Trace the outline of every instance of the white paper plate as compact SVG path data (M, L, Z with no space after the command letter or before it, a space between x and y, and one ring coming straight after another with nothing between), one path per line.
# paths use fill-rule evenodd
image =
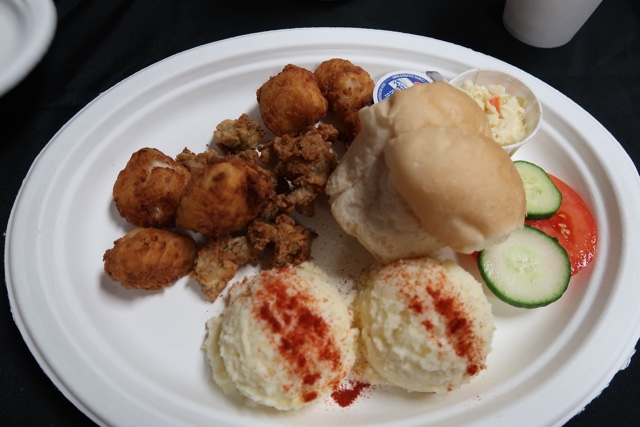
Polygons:
M18 196L9 222L5 257L8 291L15 321L43 370L72 402L99 424L118 426L220 425L228 426L305 425L324 426L347 425L405 426L489 424L498 426L559 425L578 412L605 387L616 372L627 364L640 333L639 288L640 265L637 261L640 202L640 180L632 162L610 133L577 105L541 81L501 61L458 46L418 36L372 30L326 28L277 31L245 36L206 45L174 56L137 73L100 96L60 130L35 161ZM470 384L445 396L409 394L396 390L373 390L345 409L328 400L296 413L286 413L248 408L225 397L211 381L207 362L201 348L207 319L221 310L221 303L211 304L201 298L198 285L185 279L162 292L144 293L124 290L103 275L102 255L128 228L115 211L110 194L116 175L136 149L151 145L173 156L186 147L196 152L205 150L217 122L246 112L258 118L255 89L289 62L310 68L331 57L347 58L368 70L375 79L393 70L439 70L447 79L473 66L505 70L528 84L540 98L546 118L535 140L518 152L518 157L532 160L572 185L592 208L599 226L600 244L597 260L575 278L561 301L539 310L514 309L492 298L497 328L487 370ZM320 263L341 281L349 280L345 270L359 268L359 257L351 252L352 239L333 239L337 233L325 208L307 223L323 234L313 245Z
M26 76L42 57L46 51L54 35L57 20L55 6L51 0L0 0L0 97L19 82L22 78Z

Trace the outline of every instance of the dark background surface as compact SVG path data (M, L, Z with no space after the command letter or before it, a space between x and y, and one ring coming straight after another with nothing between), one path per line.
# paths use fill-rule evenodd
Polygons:
M33 160L58 130L82 108L104 91L139 70L171 55L199 45L239 35L268 30L301 27L353 27L383 29L420 35L455 43L479 51L517 66L564 93L602 123L629 153L637 166L640 161L640 19L640 2L633 0L605 0L571 42L559 48L539 49L522 44L508 34L500 21L505 0L403 0L394 2L373 0L305 1L264 1L254 4L240 1L184 0L55 0L58 16L57 31L49 49L38 65L21 83L0 99L0 223L5 230L14 200ZM5 285L0 300L0 424L7 426L72 426L93 424L61 394L42 371L30 353L12 319ZM569 422L567 426L640 426L640 359L636 356L629 367L617 374L604 392ZM527 424L536 420L522 420Z

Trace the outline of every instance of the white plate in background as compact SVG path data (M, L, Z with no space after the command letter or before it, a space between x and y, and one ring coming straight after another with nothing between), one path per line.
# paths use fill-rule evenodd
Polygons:
M46 52L55 33L57 18L55 6L51 0L0 0L0 96L2 96L21 81L33 68Z
M6 278L13 316L34 357L66 397L98 424L114 426L167 426L186 425L229 426L312 425L316 426L361 425L391 426L466 425L561 425L597 396L618 370L626 366L640 334L639 286L640 266L632 257L637 256L639 227L635 217L640 210L640 181L633 163L611 134L579 106L546 84L508 64L466 48L428 38L386 31L332 28L307 28L259 33L208 44L171 57L137 73L95 99L59 131L36 159L19 193L8 226L5 253ZM218 122L247 113L257 119L256 88L290 62L311 69L332 56L348 59L368 70L375 80L392 70L439 70L447 79L469 68L485 67L505 70L528 84L540 99L545 119L535 139L519 151L516 156L537 163L575 188L591 207L599 225L600 247L595 261L571 281L570 288L557 303L535 310L514 309L491 297L497 329L487 369L466 386L444 396L375 389L344 409L328 400L292 414L249 408L227 398L213 383L201 345L206 333L205 322L222 309L221 300L212 305L201 297L198 285L186 279L160 292L126 291L103 274L102 253L129 229L113 207L111 192L115 178L135 150L149 145L175 157L183 148L204 152ZM321 233L312 250L319 263L340 281L347 281L369 258L358 256L357 244L338 230L326 208L305 223Z

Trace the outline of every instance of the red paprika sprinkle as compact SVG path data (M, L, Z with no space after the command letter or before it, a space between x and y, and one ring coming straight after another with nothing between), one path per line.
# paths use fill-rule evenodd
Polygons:
M332 398L339 406L344 407L350 406L362 393L366 389L371 385L363 382L349 380L339 388L332 393L331 396Z
M411 283L421 284L432 299L435 311L444 319L448 338L454 348L456 355L465 358L469 363L467 367L467 374L473 375L483 368L474 363L480 353L476 346L476 337L473 330L473 324L464 308L458 302L456 297L446 293L447 286L443 286L449 279L445 271L431 272L437 274L433 280L429 275L420 279L403 271L402 276L407 285ZM411 286L404 286L400 291L407 299L408 308L417 315L421 315L425 309L423 295ZM421 323L427 331L432 331L435 325L427 319Z
M267 277L261 290L255 293L259 300L254 312L256 317L264 322L266 328L273 334L272 339L289 370L307 387L313 387L322 377L322 372L327 370L338 371L341 365L342 354L339 347L330 333L330 326L323 317L313 312L317 302L311 294L301 291L296 282L300 280L291 268L283 267L275 274ZM312 389L308 389L301 397L306 402L316 399L319 395Z

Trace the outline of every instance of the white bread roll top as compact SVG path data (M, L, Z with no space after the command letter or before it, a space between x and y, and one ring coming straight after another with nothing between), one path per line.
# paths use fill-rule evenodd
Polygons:
M523 224L525 212L524 188L512 161L492 139L487 117L475 101L467 94L444 81L415 86L398 92L383 101L360 110L362 129L349 148L328 180L326 188L334 218L347 233L356 237L378 261L387 262L399 259L433 254L444 246L450 246L458 252L470 252L485 247Z
M479 133L456 127L426 127L421 129L400 134L385 146L385 160L390 172L391 180L395 187L408 203L421 224L427 231L457 252L468 253L479 250L501 239L514 230L522 226L526 212L526 202L522 181L508 154L492 139Z

